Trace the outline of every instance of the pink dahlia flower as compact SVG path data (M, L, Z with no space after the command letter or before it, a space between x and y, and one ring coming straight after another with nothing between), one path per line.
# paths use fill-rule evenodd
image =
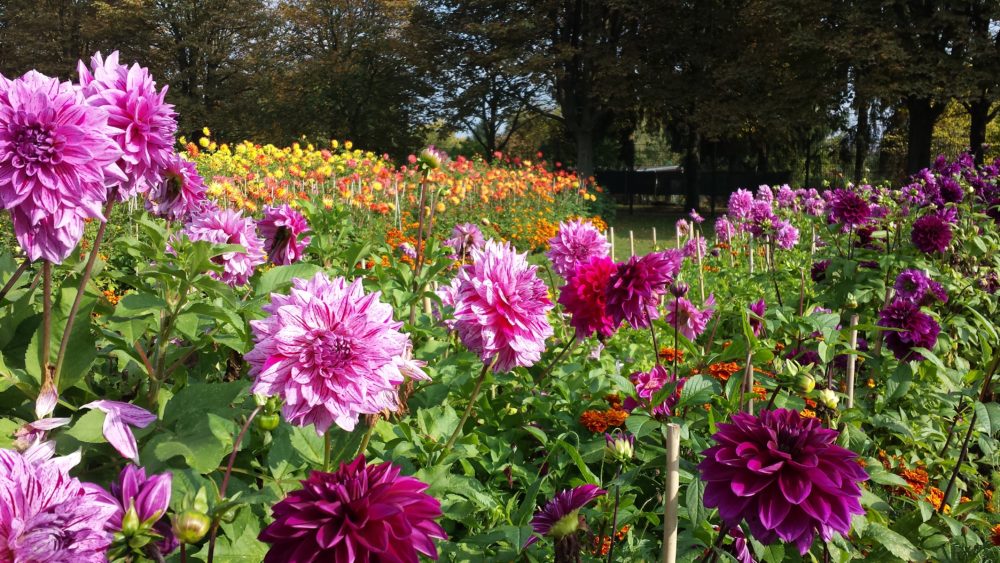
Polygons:
M144 428L156 420L157 416L140 407L127 403L109 400L99 400L84 405L80 408L87 409L97 409L105 413L105 419L103 425L103 434L107 440L121 455L134 463L138 463L138 447L134 436L129 426L131 425Z
M311 240L310 236L301 236L311 231L304 216L287 204L264 208L264 218L258 222L258 228L265 241L265 246L270 261L277 265L286 265L294 263L300 260Z
M112 541L112 534L106 530L108 521L116 511L115 504L107 502L107 493L93 485L81 483L67 474L66 468L53 459L31 460L25 455L9 450L0 449L0 561L10 562L95 563L107 561L106 552Z
M92 57L89 70L82 60L78 64L81 88L90 105L102 108L108 112L108 123L119 131L113 138L123 151L119 165L129 178L115 190L115 196L119 202L129 199L138 192L145 192L162 181L162 174L173 155L174 136L177 128L176 115L171 104L165 103L166 86L159 91L147 68L134 64L130 67L119 64L119 54L116 50L104 60L99 52Z
M725 525L734 530L745 518L754 537L765 545L780 540L795 544L802 555L807 553L818 531L823 540L829 542L836 531L846 536L850 530L852 514L865 514L860 502L861 494L859 483L869 478L856 460L857 454L835 444L838 431L824 428L819 419L802 417L797 411L780 409L772 411L763 411L757 416L746 413L735 413L731 423L721 423L713 437L716 445L702 452L703 459L698 466L702 480L706 482L704 506L718 509Z
M116 163L122 153L112 138L119 131L108 124L108 115L105 110L87 105L82 94L71 85L32 71L0 90L0 207L10 210L17 239L31 261L44 259L58 264L66 258L82 237L85 218L104 220L102 209L107 197L107 187L126 180Z
M150 213L168 220L185 220L200 209L202 203L205 199L206 187L202 178L193 163L176 154L172 154L167 160L162 171L162 180L152 185L147 194L146 208Z
M379 301L379 292L366 294L359 279L349 284L342 276L331 280L323 272L308 280L294 278L290 295L271 294L271 303L264 307L266 319L251 321L256 343L254 349L244 356L255 379L253 392L281 396L284 400L283 413L286 419L297 425L314 424L318 433L324 434L333 423L348 431L353 430L360 415L398 409L397 388L405 379L402 371L419 365L407 363L410 344L409 337L398 330L402 323L393 321L391 307Z
M132 511L140 524L140 529L130 534L132 536L141 534L153 538L150 532L163 538L156 543L158 551L165 555L177 548L179 544L172 530L170 519L166 516L171 496L172 474L168 472L147 476L144 468L129 464L122 470L117 481L111 484L110 498L116 503L116 512L108 522L108 530L113 533L122 531L123 520L128 512Z
M594 484L587 484L559 492L541 509L534 516L530 524L537 535L550 536L558 540L575 533L579 526L579 510L596 498L606 494L606 491ZM538 541L538 536L532 536L525 542L524 548Z
M601 339L606 339L612 336L620 323L616 323L606 310L607 288L612 275L617 269L615 263L607 256L595 256L577 266L575 272L568 277L567 282L560 290L558 301L571 316L570 324L576 329L576 337L582 339L587 338L596 332Z
M608 288L607 311L616 324L626 320L634 329L647 328L651 320L659 318L658 304L681 268L683 257L680 251L672 249L664 251L651 253L641 257L631 257L629 261L617 264L617 271L612 275Z
M258 236L253 218L243 216L242 212L230 209L214 210L206 208L200 213L195 214L181 232L193 241L208 241L215 244L234 244L243 245L245 252L227 252L212 259L217 263L223 265L224 269L222 275L211 273L214 277L232 286L241 286L246 284L257 266L265 263L264 241Z
M554 333L546 314L553 306L547 295L546 285L537 275L537 267L528 265L525 254L518 254L509 243L500 244L490 239L481 249L471 251L472 263L462 267L457 276L460 280L456 297L455 314L456 328L464 345L479 355L484 363L492 362L496 357L495 372L507 372L518 366L530 366L537 362L545 348L545 340Z
M556 273L565 278L572 275L577 265L586 262L591 258L597 256L608 256L610 249L610 245L606 238L590 223L578 219L560 223L557 234L549 240L549 250L546 254L552 263L553 269Z
M677 329L679 333L689 340L693 340L703 333L714 312L715 300L711 294L704 304L706 309L700 310L685 298L681 298L672 300L668 299L666 305L668 323Z
M650 371L633 373L630 378L636 388L636 394L639 400L627 397L622 406L630 412L639 406L648 408L654 395L666 384L676 384L672 393L652 409L652 414L659 418L673 416L673 411L680 399L680 395L687 378L678 378L676 373L670 372L662 365L656 365Z
M260 533L259 540L271 544L264 563L354 562L396 561L417 563L421 554L436 560L438 555L433 539L447 539L447 533L434 521L442 516L440 501L424 492L429 486L413 477L401 475L401 469L391 463L366 464L365 456L361 455L349 464L343 464L333 473L314 471L302 482L303 488L293 492L271 508L275 520Z

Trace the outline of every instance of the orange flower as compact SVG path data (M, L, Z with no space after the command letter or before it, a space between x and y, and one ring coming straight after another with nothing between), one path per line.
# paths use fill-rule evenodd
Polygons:
M676 360L678 362L683 362L684 358L684 351L673 348L674 347L664 346L659 350L659 355L664 362L668 363L672 363Z
M1000 546L1000 524L996 524L991 530L991 543L996 546Z
M813 411L808 409L802 409L804 410L800 411L800 416L803 418L815 418L817 414Z
M944 501L944 493L936 487L930 487L928 495L924 498L935 508L933 509L938 510ZM943 513L946 514L950 513L951 507L945 503Z
M739 365L734 362L718 362L720 363L711 364L708 368L709 374L723 382L727 381L733 374L737 373L740 369Z
M912 490L912 494L909 496L922 495L926 486L929 481L929 477L926 471L919 467L915 469L903 469L901 475L908 484Z
M755 383L753 386L753 393L757 398L758 400L762 401L766 400L767 396L767 389L760 385Z

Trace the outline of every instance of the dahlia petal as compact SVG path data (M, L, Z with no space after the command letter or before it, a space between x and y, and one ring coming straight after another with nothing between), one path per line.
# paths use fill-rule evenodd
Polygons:
M811 491L812 487L811 481L807 477L792 471L785 471L779 474L778 482L782 493L789 502L795 504L799 504L804 501Z
M790 504L783 498L779 495L772 491L770 494L765 494L760 497L759 510L758 514L761 522L766 528L773 529L778 527L789 513L791 508Z

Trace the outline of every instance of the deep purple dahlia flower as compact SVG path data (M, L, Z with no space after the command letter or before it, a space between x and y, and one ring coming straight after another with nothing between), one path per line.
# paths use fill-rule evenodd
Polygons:
M827 271L831 263L831 260L821 260L813 263L811 267L810 274L811 280L817 283L825 280L827 275Z
M608 256L610 249L610 242L590 223L578 219L560 223L557 234L549 240L549 250L546 254L552 263L553 269L556 273L565 278L572 275L577 265L589 261L591 257Z
M305 217L286 203L279 206L269 206L264 209L264 218L257 223L260 234L265 238L265 246L269 258L272 263L278 265L288 265L299 261L302 257L311 240L310 236L301 236L310 231Z
M11 450L0 449L0 561L10 562L95 563L107 561L106 552L112 541L112 534L107 531L107 523L116 511L116 506L108 501L106 492L89 483L82 483L67 474L66 467L54 459L31 460L28 456Z
M919 361L924 359L921 354L912 350L915 346L930 350L935 346L940 329L939 324L929 315L921 311L918 303L902 298L897 298L880 312L879 326L901 330L886 331L884 336L886 345L892 350L897 360L904 361Z
M260 533L259 540L272 545L264 559L265 563L362 562L394 561L418 563L420 554L436 560L438 556L433 539L447 539L447 533L434 521L442 516L440 501L424 492L429 486L413 477L401 475L401 469L391 463L366 464L365 456L361 455L349 464L342 464L337 471L330 473L314 471L302 482L302 489L293 492L271 508L275 520Z
M0 93L0 207L10 210L17 239L31 261L44 259L58 264L66 258L82 237L84 220L88 218L104 220L103 211L108 187L127 179L116 164L122 152L112 138L119 130L109 125L107 111L86 104L83 95L69 83L32 71L11 82Z
M849 534L852 515L865 513L860 504L861 492L859 483L869 477L856 461L857 454L834 444L838 431L824 428L818 419L801 417L798 411L780 409L772 411L762 411L758 417L747 413L734 413L731 423L721 423L713 437L716 445L702 452L704 458L698 466L702 480L706 482L704 502L707 507L719 509L722 520L728 528L735 528L745 519L754 537L766 545L780 540L795 544L802 555L808 552L817 532L826 541L830 541L834 532Z
M291 423L302 426L313 423L318 433L324 434L333 423L348 431L354 429L360 415L378 413L385 409L395 411L398 407L397 386L404 382L400 359L409 352L410 338L398 330L403 324L392 319L392 307L379 301L380 292L365 294L360 278L349 284L342 276L331 280L322 271L309 280L295 278L289 295L272 294L270 303L263 308L268 317L251 322L256 346L244 357L250 365L249 375L256 377L252 392L280 396L284 399L283 414Z
M571 316L570 324L576 329L576 336L581 339L589 337L596 332L601 339L610 338L617 329L620 323L615 323L613 318L606 312L607 288L612 275L617 269L613 261L605 256L595 256L577 266L575 272L567 278L567 282L560 290L558 301Z
M201 209L201 205L205 200L206 187L202 178L196 169L195 164L174 153L167 159L163 169L161 181L152 185L147 194L146 209L155 215L170 220L184 220Z
M858 227L865 224L871 216L871 207L867 201L854 191L842 189L837 189L832 192L827 209L830 220L848 227Z
M681 268L683 256L680 251L672 249L664 251L651 253L641 257L632 257L626 262L617 264L617 270L612 276L608 287L607 308L608 313L617 324L627 320L634 329L647 328L651 320L659 317L658 305L661 298Z
M587 484L559 492L541 509L534 516L531 522L531 526L538 535L550 536L558 540L576 532L579 526L579 510L596 498L606 494L606 491L594 484ZM533 536L525 542L524 547L530 546L538 540L538 536Z
M241 211L226 209L217 210L203 209L194 215L181 232L193 241L207 241L217 244L231 244L242 245L246 251L227 252L212 259L223 266L223 271L220 276L213 271L212 276L232 286L241 286L246 284L257 266L265 262L264 242L257 233L255 222L249 217L244 217Z
M928 305L935 301L948 302L948 296L942 285L920 270L914 269L908 269L901 272L897 277L893 286L897 297L911 301L920 305Z
M764 298L762 298L754 303L750 304L749 309L755 316L750 316L748 320L755 337L759 337L765 328L763 317L766 311L766 302Z
M914 222L911 237L913 244L921 251L928 254L945 252L950 244L953 235L949 223L937 214L931 213L921 217Z
M116 50L104 60L99 52L93 56L89 70L82 60L78 64L81 88L89 104L107 110L108 124L120 131L112 137L123 151L119 165L129 179L114 190L117 201L124 201L161 183L163 172L173 155L174 136L177 128L176 115L171 104L165 102L167 86L158 91L148 69L135 64L130 67L119 64L119 54Z
M528 265L526 254L518 254L509 243L500 244L490 239L481 250L472 250L472 263L462 267L458 274L459 281L454 314L456 328L464 345L480 356L485 364L497 359L493 369L497 373L507 372L518 366L528 367L538 361L545 347L545 340L554 333L546 315L554 306L548 297L546 285L537 275L537 267Z

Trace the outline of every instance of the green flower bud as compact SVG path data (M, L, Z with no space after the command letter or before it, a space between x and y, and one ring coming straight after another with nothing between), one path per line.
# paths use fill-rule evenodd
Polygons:
M833 390L829 389L824 389L819 392L818 398L821 404L830 409L836 409L838 404L839 400L836 394Z
M139 517L135 509L134 504L130 504L129 508L126 512L122 519L121 532L127 537L134 536L137 532L140 526L140 522Z
M184 543L191 544L199 542L208 532L211 525L211 519L204 513L192 510L186 510L175 517L173 524L173 531L178 540Z
M813 391L816 385L815 379L810 374L802 373L796 379L795 384L797 391L803 394L807 394Z
M262 414L257 417L256 422L259 429L266 431L271 431L275 429L279 426L281 420L279 414Z

